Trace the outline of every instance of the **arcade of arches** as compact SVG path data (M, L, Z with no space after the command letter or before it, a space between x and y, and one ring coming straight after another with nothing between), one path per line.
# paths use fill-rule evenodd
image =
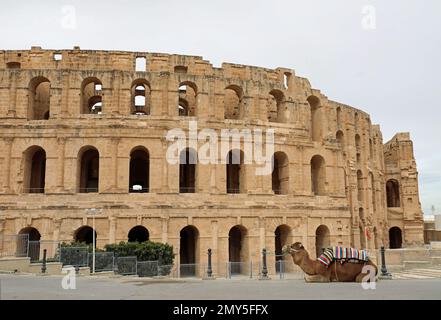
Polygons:
M410 133L398 133L384 142L380 126L371 122L371 116L362 110L331 100L321 91L312 87L308 79L296 76L295 70L284 68L272 69L226 63L217 68L201 57L135 52L72 50L53 51L34 47L30 50L1 51L0 68L4 75L0 95L0 116L3 120L0 131L0 202L8 204L1 209L0 234L26 233L42 240L93 242L94 236L98 247L121 241L150 241L171 243L182 266L205 262L208 248L212 248L214 263L237 262L234 272L242 272L246 261L257 261L263 247L270 252L268 263L272 269L285 259L280 253L285 243L301 241L313 257L328 245L337 245L373 248L383 245L396 248L421 245L423 241L423 222L418 190L418 174ZM220 139L222 130L262 130L263 136L274 128L274 151L264 152L274 168L264 176L255 173L260 164L248 162L249 154L242 142L214 154L215 163L195 164L190 159L199 160L201 143L193 145L190 138L176 155L180 160L173 164L167 161L167 151L171 143L165 138L170 129L175 128L187 133L189 121L198 121L198 130L212 129ZM90 218L85 216L85 208L103 209L96 218L96 233ZM182 267L181 273L193 274L191 267ZM54 61L54 54L62 55L62 60Z

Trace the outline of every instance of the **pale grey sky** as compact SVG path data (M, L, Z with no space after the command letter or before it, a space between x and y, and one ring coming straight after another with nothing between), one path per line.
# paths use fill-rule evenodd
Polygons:
M363 109L371 115L373 123L380 124L386 142L396 132L410 131L413 141L419 171L420 193L423 209L427 215L432 204L441 212L441 104L441 58L441 0L323 0L283 1L279 0L225 1L176 1L172 0L88 1L77 0L27 1L21 0L1 3L0 22L0 49L29 49L33 44L48 49L71 49L75 44L84 49L142 51L200 55L218 67L223 61L274 68L279 66L295 69L297 75L308 78L314 87L319 89L331 99ZM363 28L362 21L373 22L367 18L366 6L373 6L376 14L376 29Z

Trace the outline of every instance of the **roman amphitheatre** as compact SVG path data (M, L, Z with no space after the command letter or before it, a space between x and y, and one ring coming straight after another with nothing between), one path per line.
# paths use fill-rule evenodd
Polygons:
M423 246L423 217L419 198L417 170L410 133L399 132L389 141L383 141L380 125L372 123L370 115L361 109L331 100L321 91L312 87L308 79L297 76L294 70L286 68L273 69L228 63L216 68L201 57L159 53L83 50L78 47L68 50L44 50L37 46L28 50L0 51L0 216L0 235L29 234L29 241L92 242L94 235L98 247L122 241L153 241L173 244L177 264L196 264L205 262L207 250L212 249L214 267L226 262L258 261L263 247L269 251L268 266L273 269L284 245L300 241L312 253L319 254L324 247L335 245L368 249L414 247ZM188 130L189 121L197 121L199 128L210 128L218 132L223 129L275 129L274 170L268 175L255 175L254 164L243 163L244 149L239 150L239 163L196 164L188 163L169 164L165 159L170 142L164 136L173 128ZM195 156L195 149L187 148L182 150L180 160ZM93 232L90 208L99 210ZM233 150L226 156L232 159Z

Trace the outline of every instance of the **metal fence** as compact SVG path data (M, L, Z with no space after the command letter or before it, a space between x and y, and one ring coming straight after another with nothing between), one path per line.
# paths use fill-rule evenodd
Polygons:
M28 247L29 235L25 234L11 235L4 234L0 236L0 257L27 257L28 253Z
M88 266L89 258L88 247L61 247L59 253L60 251L59 258L60 262L64 265L69 265L77 267L83 267Z
M116 257L115 260L115 266L114 271L122 275L137 275L137 258L138 257L135 256L131 257Z
M99 272L112 271L114 270L114 253L112 252L95 252L95 272ZM93 270L93 254L89 253L88 254L88 265L90 268L92 272Z

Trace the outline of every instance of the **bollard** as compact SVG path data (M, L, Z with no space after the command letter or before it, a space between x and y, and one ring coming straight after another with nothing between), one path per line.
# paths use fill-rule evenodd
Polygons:
M391 275L387 270L385 258L385 250L384 246L381 246L380 253L381 251L381 278L386 279L390 279L391 277Z
M265 279L269 279L268 275L267 262L266 258L267 254L267 250L264 248L262 251L262 259L263 265L260 279L262 280Z
M207 273L207 277L210 278L212 277L212 259L211 261L212 254L212 250L210 249L208 249L208 262Z
M47 249L44 249L43 252L43 260L41 269L41 273L44 274L46 273L46 268L47 270L46 265Z

